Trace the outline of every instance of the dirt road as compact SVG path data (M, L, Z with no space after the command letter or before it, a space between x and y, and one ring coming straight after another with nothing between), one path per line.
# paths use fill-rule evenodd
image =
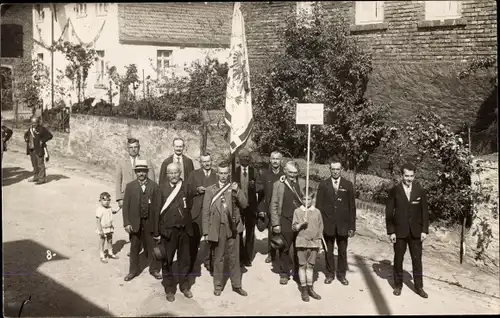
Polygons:
M252 266L243 275L243 286L250 295L245 298L231 291L229 282L220 298L213 295L212 279L204 269L192 289L195 298L187 299L179 292L174 303L167 303L161 283L149 275L147 269L137 278L130 282L122 281L128 270L128 246L120 215L116 216L115 250L120 258L103 265L99 260L94 214L99 193L106 190L114 195L114 184L92 176L99 172L98 168L85 166L75 161L53 158L48 165L49 182L41 187L27 182L31 169L29 160L20 149L11 148L5 155L2 170L3 177L2 198L4 283L5 314L31 295L31 301L25 305L22 316L115 316L266 315L308 315L447 314L500 313L499 299L487 296L429 278L424 278L425 288L429 295L428 299L422 299L405 286L400 297L393 296L388 280L391 275L392 250L389 244L358 235L349 241L349 286L343 286L337 281L330 285L324 285L322 254L318 261L318 279L315 289L324 299L307 303L302 303L296 284L279 285L279 278L264 261L267 242L267 232L257 233L256 256ZM424 260L424 270L437 276L452 269L439 267L436 262ZM408 254L405 269L412 270Z

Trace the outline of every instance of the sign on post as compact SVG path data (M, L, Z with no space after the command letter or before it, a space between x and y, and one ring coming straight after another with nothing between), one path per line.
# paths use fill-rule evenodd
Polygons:
M308 132L307 155L306 182L306 196L308 196L309 186L309 171L310 151L311 125L324 125L324 104L316 103L297 103L296 112L296 124L301 125L308 125ZM306 213L306 220L307 218L307 211Z

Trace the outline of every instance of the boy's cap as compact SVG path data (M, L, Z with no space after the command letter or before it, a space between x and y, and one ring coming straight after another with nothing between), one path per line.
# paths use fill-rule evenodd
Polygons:
M102 192L104 193L101 193L99 198L101 199L99 200L106 199L110 199L111 197L109 193L107 192Z

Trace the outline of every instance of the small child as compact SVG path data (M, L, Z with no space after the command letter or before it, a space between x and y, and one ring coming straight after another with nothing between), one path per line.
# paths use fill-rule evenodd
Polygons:
M102 263L107 263L104 246L107 240L108 248L108 256L113 259L118 259L118 256L114 255L112 248L112 236L114 231L112 214L116 214L119 210L113 210L110 206L110 202L111 200L109 192L104 192L100 194L100 198L99 200L101 204L96 211L97 227L96 231L100 238L99 244L100 252L100 259Z
M308 195L304 195L304 204L296 209L293 214L292 229L297 232L296 243L297 256L299 264L299 276L302 301L309 302L309 296L318 300L322 298L313 289L313 281L314 267L319 250L321 246L321 240L323 233L323 223L322 216L319 210L313 206L311 206L314 195L310 188Z

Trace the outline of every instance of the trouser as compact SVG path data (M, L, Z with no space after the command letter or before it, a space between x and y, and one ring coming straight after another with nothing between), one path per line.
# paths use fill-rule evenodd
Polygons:
M423 277L422 254L422 243L420 238L413 238L410 234L407 238L397 238L394 247L394 271L393 271L395 286L401 288L403 283L403 263L405 252L406 254L407 245L409 246L412 263L413 271L413 276L414 284L416 288L423 288Z
M326 245L325 257L326 263L326 276L331 277L335 277L335 272L338 278L345 278L347 269L347 254L348 236L334 235L328 235L324 234L324 238ZM334 256L334 247L336 241L338 252L338 266L337 271L335 271Z
M211 268L210 267L212 252L210 248L210 244L207 243L203 245L201 249L200 248L201 239L203 234L202 232L201 219L201 215L194 219L192 223L193 231L193 236L190 237L191 242L190 245L190 272L194 273L198 254L201 254L203 258L203 262L207 268ZM200 274L196 268L196 274Z
M29 154L31 159L32 167L33 165L34 176L34 180L43 181L45 181L46 175L45 165L44 156L40 156L33 150L29 150Z
M162 244L164 244L166 254L166 258L162 264L162 272L164 281L165 293L176 293L176 285L175 276L177 276L179 280L179 287L181 291L188 290L190 289L188 277L190 266L190 242L191 238L186 231L184 227L180 228L175 228L171 229L171 233L169 238L162 237ZM176 252L177 252L177 273L174 274L172 270L173 259Z
M291 231L281 232L286 243L286 247L281 251L278 260L277 258L280 276L284 277L288 277L291 275L295 276L298 272L298 262L297 255L295 247L295 242L296 234Z
M218 242L213 243L213 267L214 289L217 290L222 290L224 281L224 265L227 260L229 267L231 284L233 288L242 288L242 277L240 265L239 252L241 234L238 233L228 238L225 225L221 225L219 235Z
M149 269L150 273L156 272L160 272L160 263L154 259L152 250L154 245L152 234L149 230L150 227L148 223L148 219L141 218L140 227L138 231L130 233L130 262L129 273L136 274L140 274L140 265L139 254L142 246L144 246L147 253L147 257L149 260Z
M242 220L245 227L245 236L243 240L243 236L240 241L240 262L251 262L253 259L253 255L255 239L256 216L253 210L248 209L244 209L241 214Z

